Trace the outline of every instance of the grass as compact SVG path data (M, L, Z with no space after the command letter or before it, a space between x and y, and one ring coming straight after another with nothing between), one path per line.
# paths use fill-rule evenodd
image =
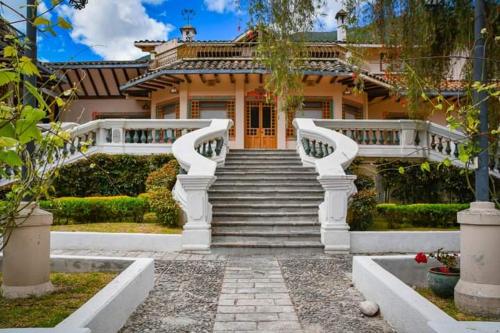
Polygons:
M81 306L106 285L117 275L117 273L101 272L94 272L90 273L51 273L50 278L56 290L49 294L39 297L33 297L22 299L6 299L0 296L0 328L52 327L58 324Z
M164 234L178 234L182 232L182 228L171 228L154 223L140 223L118 222L114 222L110 223L100 223L78 224L54 225L50 228L53 231L87 232L97 232L120 233L141 233Z
M404 224L401 228L395 229L389 227L389 222L385 219L379 216L375 216L374 219L373 224L369 227L368 231L442 231L459 230L459 227L444 228L422 227L417 227L409 225L404 227Z
M447 298L447 299L436 296L429 288L417 288L416 290L420 295L424 297L442 310L457 321L500 321L499 319L493 320L490 318L485 318L467 314L462 312L456 308L453 298Z

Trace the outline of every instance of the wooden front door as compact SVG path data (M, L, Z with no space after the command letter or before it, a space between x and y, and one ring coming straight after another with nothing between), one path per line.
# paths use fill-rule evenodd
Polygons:
M277 147L276 130L276 111L274 105L259 101L248 101L246 105L245 118L245 148L262 149L273 149Z

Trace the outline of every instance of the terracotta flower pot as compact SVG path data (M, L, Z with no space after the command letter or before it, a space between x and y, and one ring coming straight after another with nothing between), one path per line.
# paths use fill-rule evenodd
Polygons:
M459 269L444 270L443 267L434 267L429 270L427 277L428 279L428 285L432 292L438 296L444 298L448 298L453 297L454 293L454 289L460 278L460 273Z

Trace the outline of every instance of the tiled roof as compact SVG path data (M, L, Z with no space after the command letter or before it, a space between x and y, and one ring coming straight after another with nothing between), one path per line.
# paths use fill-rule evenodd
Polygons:
M46 66L53 69L70 68L90 68L94 67L96 68L129 67L144 67L148 65L149 61L149 57L144 57L136 60L122 61L89 61L67 62L49 62L41 63Z
M131 80L121 87L121 89L126 89L138 84L161 76L167 74L199 74L218 73L222 74L227 73L241 74L264 73L269 72L262 64L258 63L251 59L220 59L216 60L210 59L183 59L172 63L159 69L148 72ZM321 75L349 75L353 70L349 65L337 59L329 59L327 60L308 60L304 65L304 74Z

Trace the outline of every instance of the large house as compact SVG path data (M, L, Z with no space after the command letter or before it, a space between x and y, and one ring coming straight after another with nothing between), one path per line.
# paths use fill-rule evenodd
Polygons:
M378 44L346 44L344 28L340 24L337 33L311 33L306 36L309 55L304 67L303 79L305 98L305 105L300 114L292 112L278 112L276 104L268 101L264 87L268 70L254 60L255 46L255 35L251 30L231 40L219 41L196 41L196 29L190 25L181 28L182 38L165 41L138 40L134 45L150 55L134 61L107 61L48 63L49 67L65 74L67 82L60 85L62 90L74 84L78 89L78 99L71 106L70 111L60 115L62 121L84 123L95 119L112 118L144 118L195 119L228 118L233 120L234 126L230 133L230 143L232 148L292 148L295 144L295 133L292 125L293 117L324 119L406 119L408 115L404 100L392 93L390 83L384 78L385 62L385 48ZM354 48L365 56L362 68L365 85L363 93L354 93L353 67L345 60ZM445 125L445 113L430 113L427 109L419 117ZM450 87L441 93L450 98L457 98L459 91ZM337 20L343 20L340 11Z

